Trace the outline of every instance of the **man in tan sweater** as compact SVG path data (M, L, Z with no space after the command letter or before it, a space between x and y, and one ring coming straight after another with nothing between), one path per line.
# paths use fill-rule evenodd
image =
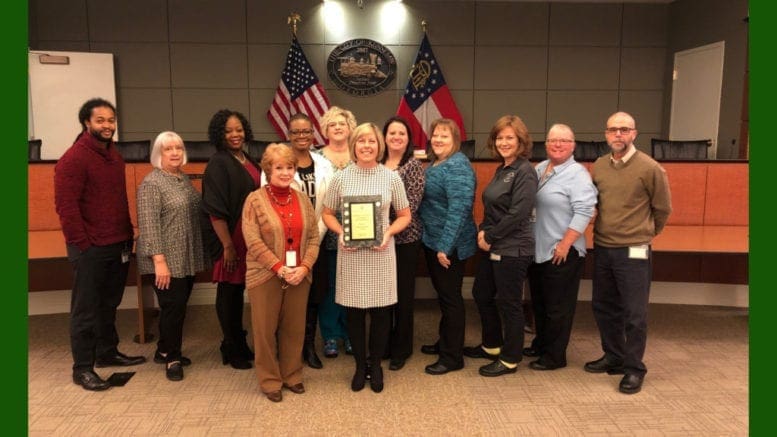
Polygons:
M617 112L608 118L605 133L611 153L597 159L592 168L593 181L598 190L598 212L594 227L594 263L592 307L600 333L604 357L585 364L584 370L593 373L624 374L619 386L621 393L632 394L639 392L647 370L643 360L647 336L647 312L652 271L651 266L651 241L664 227L671 211L671 198L666 173L656 161L636 148L633 142L637 135L634 118L624 112Z

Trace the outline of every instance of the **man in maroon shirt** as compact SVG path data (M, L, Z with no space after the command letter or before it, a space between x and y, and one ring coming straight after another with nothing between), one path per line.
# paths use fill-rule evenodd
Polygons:
M124 292L133 240L133 232L126 193L125 164L112 141L116 129L115 108L106 100L95 98L86 102L78 112L82 130L75 142L62 156L55 167L55 202L67 246L68 257L74 267L74 282L72 291L70 331L73 359L73 381L87 390L105 390L111 385L94 372L93 367L141 365L146 360L144 356L126 356L117 350L119 339L115 325L116 311Z

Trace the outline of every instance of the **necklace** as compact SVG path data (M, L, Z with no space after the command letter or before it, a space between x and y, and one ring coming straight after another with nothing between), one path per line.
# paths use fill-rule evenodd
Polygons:
M239 155L232 153L232 154L241 164L245 164L246 160L245 154L241 151L240 153L240 157L237 156Z
M266 187L271 199L276 205L281 206L286 206L290 204L292 199L291 196L291 190L289 187L289 191L287 197L283 203L277 199L276 195L275 194L272 189L270 184L269 183Z
M289 187L289 192L285 202L283 203L278 200L273 192L270 183L266 187L272 202L277 206L276 211L286 226L285 237L289 249L290 251L294 241L292 237L291 226L291 219L293 215L292 211L284 208L290 205L292 200L291 194L291 190Z

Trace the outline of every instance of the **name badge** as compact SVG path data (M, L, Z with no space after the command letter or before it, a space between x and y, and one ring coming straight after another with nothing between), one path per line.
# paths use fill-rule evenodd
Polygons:
M489 259L492 261L501 261L501 255L493 253L490 253L489 255Z
M294 250L287 250L285 254L286 261L285 265L288 267L296 267L297 265L297 252Z
M130 256L130 251L126 249L124 249L123 251L122 249L121 257L122 263L126 263L129 262Z
M637 246L629 246L629 259L648 259L648 245L641 245Z

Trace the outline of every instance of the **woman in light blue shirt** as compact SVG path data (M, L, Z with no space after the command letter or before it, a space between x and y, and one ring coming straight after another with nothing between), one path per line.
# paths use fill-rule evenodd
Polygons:
M562 124L554 124L549 130L546 141L546 150L548 158L536 167L539 182L536 200L536 222L534 227L535 245L535 262L530 266L529 277L533 310L535 315L536 335L530 347L524 349L524 355L539 358L528 365L535 370L551 370L566 366L566 349L569 341L586 251L585 230L594 214L597 198L597 191L586 168L574 160L573 154L575 146L574 134L570 127Z

